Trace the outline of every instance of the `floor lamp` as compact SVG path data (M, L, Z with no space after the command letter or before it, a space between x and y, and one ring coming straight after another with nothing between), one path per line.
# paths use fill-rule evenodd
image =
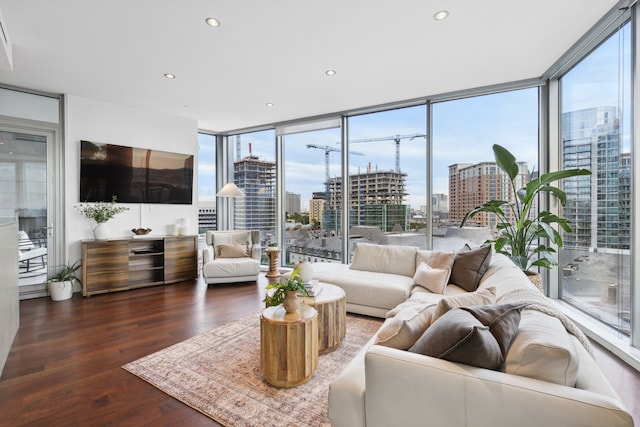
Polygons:
M236 198L245 197L245 193L232 182L228 182L216 195L218 197L223 197L228 199L228 225L227 229L231 231L233 224L233 199Z

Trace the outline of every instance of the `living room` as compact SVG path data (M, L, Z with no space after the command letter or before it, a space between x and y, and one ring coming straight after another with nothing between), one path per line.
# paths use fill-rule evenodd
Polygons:
M288 248L286 192L299 193L292 181L294 163L303 163L315 180L312 192L330 194L327 177L352 174L345 164L358 162L359 174L378 172L372 143L353 141L407 135L406 139L379 142L390 169L398 157L401 169L417 176L423 188L415 192L410 179L405 182L417 208L443 192L434 183L451 178L431 176L430 166L451 142L438 134L445 109L462 111L462 100L492 96L506 112L517 109L519 101L499 97L522 93L528 97L536 121L533 127L535 159L529 161L526 139L516 153L529 163L530 172L563 167L558 131L562 126L559 102L571 82L565 75L612 34L627 34L615 39L635 57L635 44L628 44L636 6L612 0L603 2L527 5L521 13L508 1L494 1L489 6L499 14L493 18L487 5L461 4L390 6L351 5L339 13L344 5L305 8L292 3L275 7L252 3L250 13L228 5L209 6L203 2L179 10L150 4L99 7L99 11L72 1L56 7L0 0L3 27L10 40L10 66L0 67L0 111L2 132L45 134L51 144L47 160L47 226L52 226L47 249L50 267L82 259L82 241L92 238L93 223L78 213L81 140L194 155L193 204L123 203L128 209L108 222L116 237L130 237L130 228L150 228L154 237L169 235L180 220L188 227L186 234L198 234L200 200L221 204L216 210L219 229L235 228L245 217L242 202L214 197L226 182L234 180L234 162L255 155L263 158L262 134L266 135L276 176L273 187L259 187L279 193L272 235L264 240ZM610 270L622 270L619 288L609 289L610 281L599 280L603 288L597 302L577 297L576 322L592 331L590 336L635 370L639 369L637 297L633 291L637 254L622 248ZM585 281L585 266L604 254L592 250L590 260L565 251L562 266L545 273L545 293L560 301ZM421 127L375 128L390 111L418 115ZM347 263L354 235L367 236L367 228L336 233L351 238L336 242L332 255ZM239 304L258 309L265 283L262 277L255 289L243 289ZM609 291L619 304L597 321L583 313L606 304ZM203 287L200 281L191 284L198 293L213 297L233 291L227 287ZM429 220L423 246L433 247L442 228ZM247 312L209 315L208 328ZM490 149L470 162L456 158L446 165L491 161ZM204 165L204 145L215 149L215 165ZM135 298L153 290L123 292L117 299ZM329 128L321 143L307 136ZM620 56L620 70L631 69L626 53ZM449 17L439 22L432 16L442 10L449 10ZM383 231L402 244L412 244L397 233ZM407 166L411 156L423 159L422 167ZM278 144L301 147L301 152L285 152ZM116 296L95 296L80 304L97 304L97 300ZM219 26L208 26L204 18L216 16ZM484 123L509 125L489 115ZM477 114L494 106L488 102L474 110ZM283 257L280 268L290 268L292 261ZM584 94L585 88L577 84L571 91ZM348 217L334 221L338 231ZM634 215L630 228L633 237L637 229ZM631 138L624 141L635 141L635 128L630 124ZM621 86L626 86L626 71L621 71ZM626 94L620 107L632 106ZM571 276L557 273L576 267ZM98 11L100 21L88 23ZM496 19L496 23L487 28L487 19ZM409 223L419 222L414 211ZM278 25L261 21L268 16ZM108 34L104 28L122 29ZM369 133L355 134L365 126ZM272 28L286 28L285 35ZM85 301L77 293L72 300ZM618 235L630 230L621 226ZM323 241L330 246L333 235ZM2 352L10 354L11 343ZM199 191L211 186L209 194ZM225 304L234 305L230 295Z

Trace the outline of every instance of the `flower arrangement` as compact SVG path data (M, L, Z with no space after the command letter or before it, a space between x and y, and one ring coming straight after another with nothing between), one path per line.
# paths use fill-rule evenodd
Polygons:
M294 269L290 274L286 280L277 282L266 286L267 293L263 301L270 306L275 306L283 303L288 292L294 292L302 294L304 296L309 296L307 289L305 287L297 269Z
M76 206L79 212L86 217L92 219L98 223L102 223L106 222L118 214L130 209L123 206L119 206L116 204L117 198L114 194L110 203L105 202L101 202L90 204L82 203Z

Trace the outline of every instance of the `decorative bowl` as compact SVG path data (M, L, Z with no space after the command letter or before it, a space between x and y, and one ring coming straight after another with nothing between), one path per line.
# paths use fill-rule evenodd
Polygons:
M134 228L136 229L131 229L132 233L136 235L144 235L148 234L153 230L149 228Z

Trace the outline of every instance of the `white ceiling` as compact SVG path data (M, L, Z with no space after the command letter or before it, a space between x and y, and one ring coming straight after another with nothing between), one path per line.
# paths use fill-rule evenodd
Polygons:
M0 83L46 92L70 94L196 119L201 129L224 131L343 111L540 76L618 1L612 0L238 0L234 1L208 0L169 1L163 0L0 0L0 7L13 49L13 71L0 69ZM449 18L439 23L433 19L434 12L444 9L450 12ZM204 24L207 17L215 17L223 24L215 29ZM169 81L162 74L171 72L178 77ZM324 74L328 68L338 72L331 78Z

